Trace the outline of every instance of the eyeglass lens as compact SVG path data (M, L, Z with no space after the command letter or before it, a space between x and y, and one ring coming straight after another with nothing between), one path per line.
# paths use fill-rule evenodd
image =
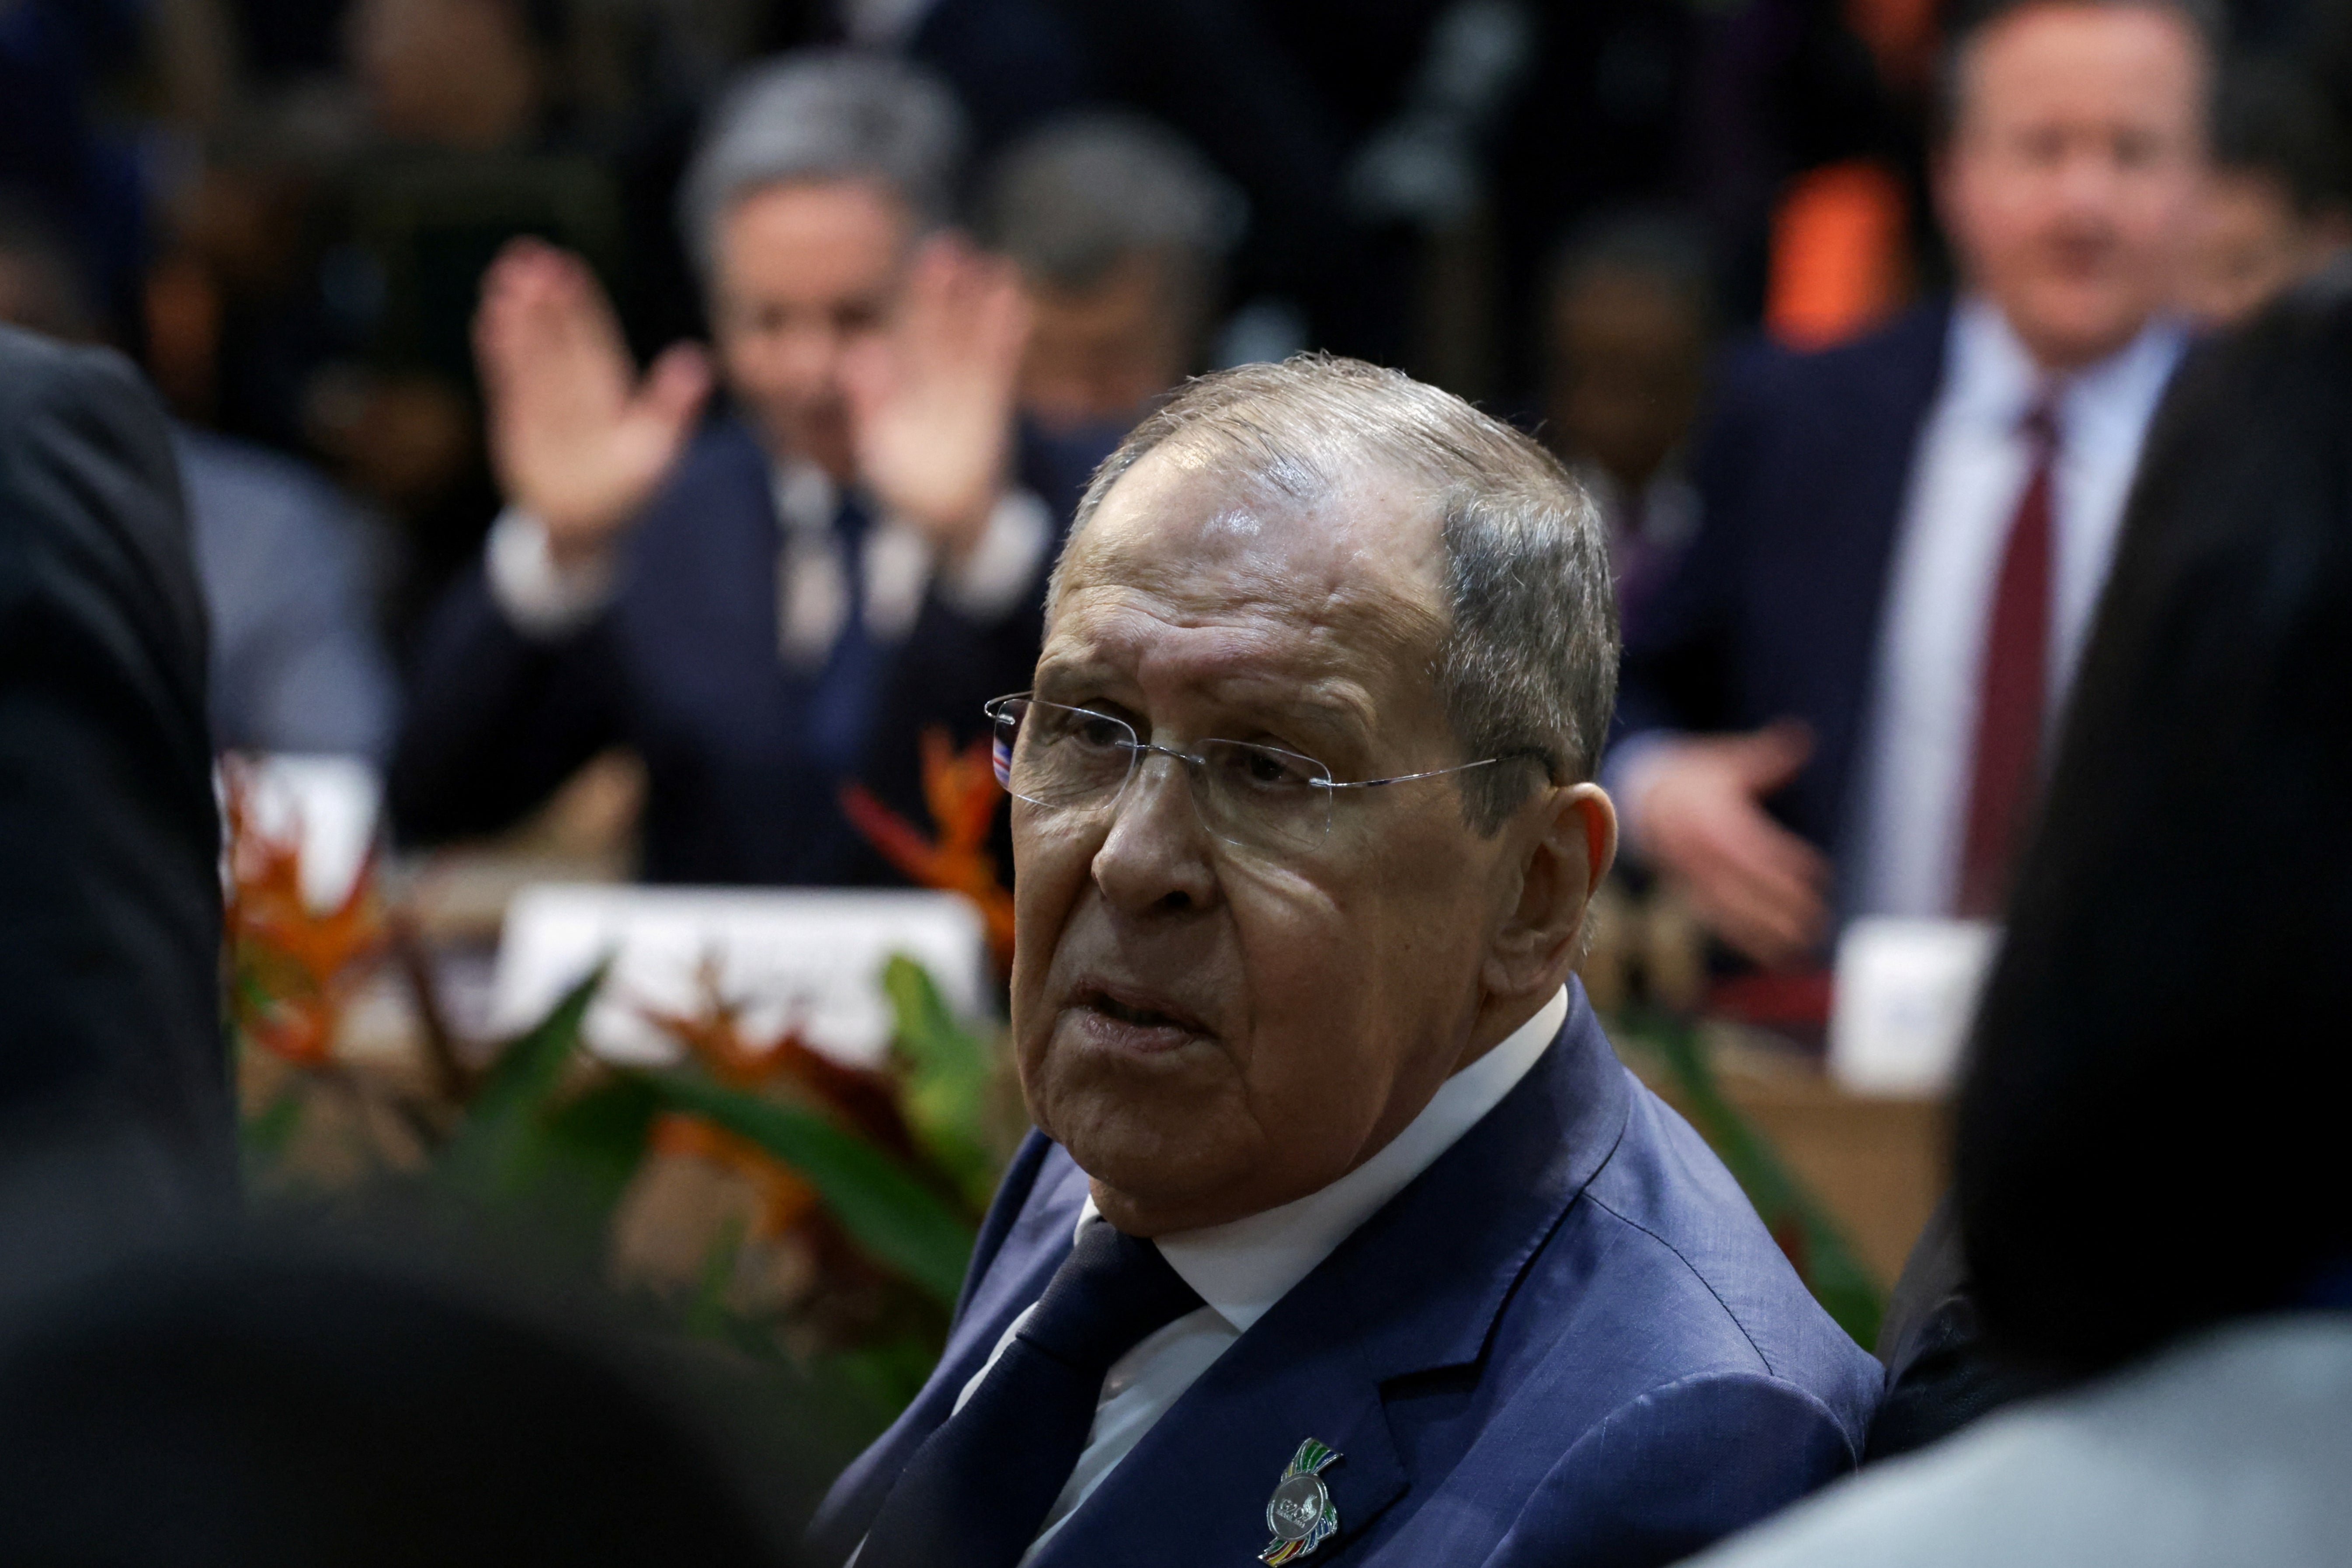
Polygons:
M1202 740L1191 755L1145 745L1129 724L1110 716L1028 698L1005 700L994 709L999 776L1011 794L1034 804L1058 810L1105 809L1116 803L1142 756L1154 750L1181 760L1192 774L1192 797L1204 826L1230 842L1265 849L1297 849L1314 844L1328 833L1331 809L1328 770L1310 758L1273 746L1220 739Z

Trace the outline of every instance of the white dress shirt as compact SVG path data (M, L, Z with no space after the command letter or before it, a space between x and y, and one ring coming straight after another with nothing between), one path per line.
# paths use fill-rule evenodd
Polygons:
M1948 916L1955 907L1979 713L1985 638L2007 538L2032 470L2030 443L2020 423L2039 397L2052 396L2058 433L2052 490L2053 594L2047 719L2053 727L2106 578L2147 424L2187 342L2173 323L2153 323L2116 355L2058 382L2045 377L1995 307L1972 298L1953 311L1941 387L1918 440L1887 586L1874 682L1862 739L1857 853L1844 869L1843 907L1852 915Z
M772 485L781 538L777 581L779 654L789 663L810 669L822 666L847 616L847 570L835 520L841 500L836 486L822 469L803 461L785 458L773 465ZM495 521L487 546L486 569L492 597L509 622L528 636L554 640L582 628L609 603L615 589L609 559L563 569L552 558L543 524L521 509L509 506ZM1003 619L1020 604L1054 536L1053 517L1043 500L1026 489L1013 489L1000 498L978 543L964 560L939 576L939 591L950 607L983 623ZM919 528L886 514L867 531L863 549L864 619L869 635L887 646L909 632L936 572L935 550Z
M1351 1234L1496 1107L1533 1067L1566 1021L1570 1002L1565 987L1538 1014L1482 1056L1450 1077L1416 1117L1373 1156L1324 1188L1276 1208L1223 1225L1158 1239L1162 1257L1207 1304L1148 1336L1113 1364L1106 1378L1090 1435L1069 1480L1048 1513L1032 1553L1076 1510L1181 1396L1218 1357ZM957 1401L958 1411L987 1376L1034 1307L1034 1303L1010 1324L984 1366L967 1382ZM1090 1197L1081 1210L1076 1228L1102 1222Z

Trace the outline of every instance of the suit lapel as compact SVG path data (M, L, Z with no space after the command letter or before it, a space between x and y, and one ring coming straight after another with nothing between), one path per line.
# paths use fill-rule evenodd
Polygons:
M1388 1427L1381 1385L1412 1373L1476 1363L1516 1283L1580 1192L1615 1148L1632 1104L1624 1073L1578 988L1570 1019L1538 1064L1496 1110L1348 1239L1204 1373L1041 1551L1032 1568L1080 1568L1081 1564L1179 1565L1246 1561L1268 1544L1265 1506L1303 1439L1319 1438L1343 1456L1325 1473L1341 1532L1316 1555L1325 1560L1343 1550L1412 1486Z
M1838 421L1801 459L1822 475L1832 505L1819 508L1811 524L1778 539L1781 596L1790 607L1785 643L1807 666L1799 683L1824 693L1822 700L1795 709L1814 715L1816 762L1791 789L1792 796L1811 795L1797 813L1799 821L1825 825L1834 848L1851 828L1856 758L1868 716L1889 581L1920 440L1939 391L1952 316L1946 301L1920 308L1896 323L1870 349L1871 363L1832 404Z
M940 1363L916 1399L890 1427L835 1482L809 1531L813 1561L827 1566L844 1562L864 1534L913 1451L951 1414L963 1385L980 1370L1014 1317L1041 1296L1046 1284L1071 1250L1075 1223L1087 1192L1085 1176L1056 1148L1036 1176L1036 1187L1017 1212L988 1266L971 1283Z

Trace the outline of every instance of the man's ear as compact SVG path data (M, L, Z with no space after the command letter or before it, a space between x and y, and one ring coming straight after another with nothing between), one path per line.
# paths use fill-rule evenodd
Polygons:
M1590 902L1613 862L1619 831L1612 801L1596 783L1547 788L1521 819L1518 898L1501 926L1486 958L1485 982L1491 994L1511 996L1549 992L1562 983L1578 958Z

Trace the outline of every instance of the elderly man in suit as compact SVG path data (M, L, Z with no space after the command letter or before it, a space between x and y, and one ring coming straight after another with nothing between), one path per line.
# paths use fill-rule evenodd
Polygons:
M487 276L476 333L495 460L508 499L479 569L457 584L425 632L389 789L395 822L413 839L499 830L539 802L600 748L633 747L647 768L643 869L659 881L858 884L889 878L837 807L840 783L863 775L888 801L920 811L916 746L928 725L978 734L978 703L1024 674L1035 654L1044 574L1061 522L1095 456L1021 432L1013 413L1026 314L1011 267L981 257L946 230L962 142L958 111L943 88L902 63L822 51L761 67L722 104L687 177L681 214L707 284L718 368L732 406L697 430L712 369L701 349L674 346L639 380L596 281L579 259L530 241L510 246Z
M1610 716L1616 653L1605 539L1591 503L1539 447L1446 393L1349 360L1304 359L1206 377L1142 423L1095 477L1056 570L1034 692L994 701L1000 770L1013 796L1019 935L1011 1001L1021 1081L1039 1130L1018 1153L985 1225L943 1360L908 1411L837 1483L814 1530L819 1561L883 1568L1270 1562L1537 1564L1668 1563L1852 1467L1877 1389L1877 1369L1811 1300L1720 1164L1616 1059L1570 972L1617 835L1612 804L1590 778Z
M1800 963L1817 952L1835 915L1988 915L1997 907L2037 783L2042 736L2065 689L2103 584L2143 434L2186 340L2167 310L2178 285L2203 165L2210 46L2191 0L1982 0L1955 21L1947 65L1938 204L1960 267L1963 287L1855 343L1816 353L1761 350L1727 369L1696 464L1701 529L1628 653L1622 726L1607 781L1624 810L1628 848L1685 890L1697 912L1728 944L1766 966Z

